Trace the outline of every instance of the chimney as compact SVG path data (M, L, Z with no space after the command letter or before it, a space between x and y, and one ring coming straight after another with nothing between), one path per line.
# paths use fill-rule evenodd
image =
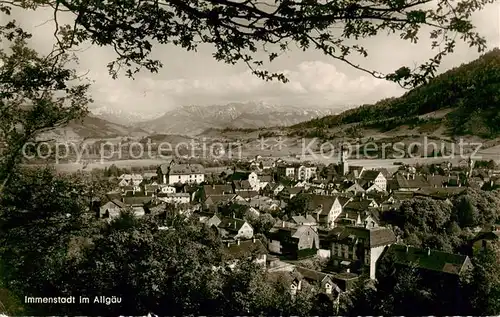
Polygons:
M238 238L237 243L238 247L240 244L240 240Z
M285 221L282 221L282 227L285 228Z
M257 242L256 241L255 237L253 237L252 240L253 243Z
M346 271L348 273L350 273L350 269L348 267Z
M227 247L230 247L230 242L228 242L227 245Z
M235 230L237 228L237 224L235 220L234 225Z
M430 248L427 248L427 255L430 256L431 252Z

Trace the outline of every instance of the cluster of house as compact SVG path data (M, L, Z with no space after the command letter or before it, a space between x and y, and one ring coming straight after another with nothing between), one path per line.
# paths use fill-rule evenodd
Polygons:
M391 229L384 227L380 220L380 214L388 209L397 208L402 201L418 196L444 200L461 193L467 186L482 186L486 183L496 181L491 172L473 174L473 163L470 159L454 168L447 162L440 167L444 172L439 174L421 173L415 167L401 166L394 174L385 169L366 169L361 166L350 166L342 154L340 163L323 166L308 164L290 164L279 160L257 157L250 161L248 170L233 170L225 174L225 179L216 183L207 181L203 166L196 164L177 164L173 162L161 165L156 172L142 175L121 175L118 190L108 193L108 202L97 204L95 210L99 217L111 219L125 209L130 208L138 215L159 212L174 204L179 212L183 212L217 231L225 244L227 253L235 261L244 257L251 257L272 273L287 274L290 278L290 291L294 294L302 289L305 283L320 285L326 295L334 295L348 290L361 278L376 279L377 264L384 257L390 257L400 265L417 265L422 271L459 277L471 265L469 256L415 248L403 244ZM268 214L275 218L275 224L263 237L257 238L250 220L263 214ZM294 260L298 260L313 256L330 260L327 271L319 272L292 264ZM282 212L288 204L292 204L296 195L301 195L306 203L297 215L285 219ZM481 245L500 236L496 229L489 233L482 233L477 239Z

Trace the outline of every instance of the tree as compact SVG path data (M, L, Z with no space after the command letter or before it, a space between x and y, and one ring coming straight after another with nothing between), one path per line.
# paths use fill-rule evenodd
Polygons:
M301 193L291 198L285 209L285 214L289 217L305 214L309 205L311 198L311 196L307 194L303 194Z
M67 270L67 260L70 253L70 247L75 236L86 237L91 231L83 212L87 205L87 200L83 198L87 191L85 187L68 178L56 177L51 170L40 170L38 171L25 171L13 175L11 185L5 188L2 199L2 211L0 225L0 247L2 275L2 284L10 291L22 298L26 295L38 296L60 296L68 285L62 277L63 273Z
M259 234L268 234L276 222L276 221L271 215L267 213L263 213L258 216L247 217L247 219L254 229L254 233Z
M0 140L3 144L3 152L0 158L0 193L8 183L15 171L18 164L27 156L33 154L34 145L39 134L46 131L66 124L72 120L80 118L87 113L86 106L92 100L87 96L88 84L82 84L82 78L74 71L66 66L76 61L74 57L59 50L55 50L47 56L41 56L35 51L28 47L27 40L32 36L16 26L16 22L12 21L0 26L0 40L9 43L8 48L0 50ZM0 7L1 14L10 13L9 7L1 2Z
M465 314L482 316L491 315L491 316L500 314L500 260L498 247L493 246L482 250L479 253L473 260L474 267L468 279L464 284L465 289L469 292L468 295L471 311Z
M72 42L61 45L65 50L86 40L101 45L113 46L118 58L107 65L111 73L115 77L120 69L125 67L127 76L132 76L142 68L155 72L163 65L151 57L154 43L177 45L189 51L196 50L199 43L209 44L215 48L213 56L216 60L231 64L244 63L258 76L266 80L277 79L286 83L286 77L279 73L271 73L265 70L264 59L258 58L258 53L264 53L271 62L295 44L303 50L317 49L328 56L377 77L397 82L406 87L419 85L434 75L443 57L452 52L458 37L482 52L485 48L485 39L475 32L470 19L471 13L481 9L493 0L472 1L466 0L453 4L445 0L438 0L436 7L431 0L368 1L363 3L347 0L333 2L280 0L276 1L195 0L137 1L115 2L63 0L24 1L16 0L2 1L3 8L15 5L27 8L49 7L53 9L56 22L59 11L69 11L75 15L75 25L61 27L66 38L70 37ZM352 39L367 38L388 32L398 33L402 39L416 43L424 29L429 29L433 47L441 48L434 58L414 69L404 66L389 74L384 75L353 63L351 59L352 54L368 55L367 50Z
M61 296L89 296L92 304L61 305L57 304L31 305L25 303L23 314L38 315L122 315L126 312L136 315L144 315L150 312L161 315L220 315L239 314L262 315L268 313L275 315L296 314L306 315L309 308L308 294L304 294L298 301L292 302L288 294L268 280L266 273L250 262L243 260L232 270L227 267L228 256L223 250L219 235L197 221L184 218L170 222L168 230L159 230L160 221L151 216L137 218L129 211L107 224L88 216L85 206L85 199L79 199L86 190L84 186L75 186L75 179L61 179L49 170L14 175L13 183L17 186L9 186L4 193L3 206L5 210L2 218L0 234L2 285L19 298L26 296L56 297ZM93 303L96 295L121 297L121 302L110 305Z

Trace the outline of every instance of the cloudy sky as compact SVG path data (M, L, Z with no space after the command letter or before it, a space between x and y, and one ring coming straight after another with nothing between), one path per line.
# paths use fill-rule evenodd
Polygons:
M141 73L134 81L123 76L113 81L107 72L106 64L114 59L114 52L108 47L92 47L87 44L79 54L81 71L89 71L88 75L93 79L92 94L95 101L94 107L105 107L137 112L162 112L179 106L192 104L201 105L220 104L230 102L263 101L279 104L328 107L332 109L341 105L355 105L372 102L387 97L400 95L403 91L397 85L381 80L375 79L340 62L331 59L316 51L303 52L298 50L290 52L273 62L271 70L283 71L291 81L286 84L263 81L255 77L242 65L232 66L217 62L211 58L211 47L200 47L197 53L185 51L174 46L156 46L154 52L164 65L158 74ZM410 66L426 61L433 53L428 42L422 41L418 44L411 44L396 37L379 36L362 42L369 52L368 58L355 60L367 68L385 72L392 71L404 65ZM38 50L48 52L54 41L53 34L54 26L50 11L24 12L14 14L17 21L34 35L31 45ZM499 4L493 4L474 15L473 20L479 31L487 38L489 48L500 47ZM475 59L479 56L477 51L461 43L453 55L448 57L443 64L441 70L445 70Z

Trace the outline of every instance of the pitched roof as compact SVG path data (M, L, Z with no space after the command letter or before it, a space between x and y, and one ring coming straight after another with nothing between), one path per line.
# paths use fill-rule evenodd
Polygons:
M344 244L350 244L355 241L351 242L352 238L362 240L362 241L366 247L374 248L379 246L388 245L396 242L396 237L392 230L384 227L367 228L361 227L347 226L345 227L338 227L333 229L329 232L328 237L334 241Z
M221 219L221 223L218 226L219 228L228 230L229 231L239 231L241 228L246 222L245 220L241 219L224 217Z
M268 253L267 250L263 244L259 239L254 239L256 240L252 240L240 241L238 245L238 243L230 244L228 248L227 244L224 249L226 253L232 258L239 259L251 256L253 254L263 255Z
M120 201L122 197L122 194L118 192L110 192L106 193L106 198L110 201L114 200L118 200Z
M435 187L442 187L447 181L447 177L440 175L427 175L426 178L430 186Z
M337 200L337 196L315 195L309 195L310 199L307 206L308 210L313 211L318 210L316 209L321 209L321 214L325 215L328 214L336 200Z
M417 191L415 193L416 196L427 196L432 197L438 199L443 199L455 196L460 194L464 192L467 188L465 187L448 187L444 188L424 188Z
M117 199L113 199L112 201L111 199L111 203L112 203L118 207L121 208L126 208L126 205L124 203Z
M169 175L180 175L199 174L203 174L204 172L204 167L200 164L175 164L170 167Z
M236 180L232 182L234 183L235 190L241 190L252 189L252 186L251 186L249 181L247 180Z
M415 175L414 179L412 178L406 179L403 175L399 174L396 174L395 179L399 188L419 188L428 187L429 183L427 181L423 176L419 175Z
M313 270L298 266L295 266L295 271L299 273L304 279L311 281L320 283L324 281L324 280L328 278L332 281L332 275L318 271Z
M305 234L306 234L312 230L313 231L314 231L311 226L298 226L295 231L292 235L292 238L296 238L298 239Z
M206 204L212 204L214 205L219 204L226 203L232 200L236 195L234 194L226 194L224 195L214 195L207 197L207 199L205 201Z
M142 196L136 197L138 196L129 197L125 196L124 198L123 196L123 203L127 205L143 205L150 202L152 199L152 197L146 196Z
M408 265L415 264L417 268L446 273L455 275L459 275L463 270L465 263L469 261L468 256L432 250L428 250L402 245L392 244L387 251L387 256L394 256L394 260L397 264Z
M292 218L295 223L301 225L305 223L316 223L316 220L311 215L307 215L307 217L301 216L293 216Z
M239 191L237 195L245 199L247 199L255 197L259 195L260 194L256 191Z
M386 179L387 179L392 177L392 173L387 170L389 169L383 168L375 168L376 171L380 171Z
M338 197L340 204L343 206L341 207L345 207L345 206L351 199L352 198L340 196Z
M223 185L205 185L204 184L203 189L205 196L231 194L233 193L233 189L231 185L229 184L225 184Z
M380 171L372 170L364 170L362 174L361 173L361 178L367 181L374 181L381 173Z
M292 187L290 188L286 188L285 190L290 194L295 195L300 193L304 190L303 189L302 187Z
M344 207L346 209L358 211L365 211L369 209L372 202L372 200L363 200L359 201L351 201L347 203Z
M415 193L414 192L406 191L395 191L390 195L396 200L405 200L412 199L415 195Z

